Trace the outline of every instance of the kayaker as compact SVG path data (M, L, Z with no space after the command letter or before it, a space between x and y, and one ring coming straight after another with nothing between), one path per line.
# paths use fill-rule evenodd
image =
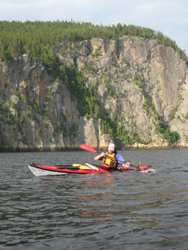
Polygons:
M120 170L125 169L129 169L129 167L130 163L128 161L126 164L121 154L117 152L117 151L116 147L114 143L110 143L108 146L108 148L107 152L103 152L95 157L94 160L102 160L102 164L106 164L108 165L112 168Z

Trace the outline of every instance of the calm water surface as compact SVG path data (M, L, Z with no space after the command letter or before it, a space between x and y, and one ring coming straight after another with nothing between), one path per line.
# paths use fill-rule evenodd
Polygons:
M0 153L1 160L0 171L0 249L52 249L89 249L130 249L148 250L155 249L188 249L188 149L171 149L169 150L153 150L119 151L126 159L136 165L140 160L142 165L150 165L157 171L153 173L144 173L134 172L82 175L73 175L53 177L35 177L27 167L28 163L49 164L94 163L94 153L84 151L74 152L13 153Z

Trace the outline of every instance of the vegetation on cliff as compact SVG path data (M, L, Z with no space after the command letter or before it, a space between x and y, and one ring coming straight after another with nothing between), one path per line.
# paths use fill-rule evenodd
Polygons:
M32 21L21 22L11 21L13 22L4 21L0 21L0 58L5 59L9 59L13 56L21 55L25 53L38 58L44 61L51 47L58 44L65 42L76 42L90 39L94 38L111 39L116 40L120 37L124 35L143 38L146 39L156 39L158 44L171 47L180 54L182 59L188 63L188 59L184 51L183 51L177 46L176 42L161 33L148 28L144 28L139 26L120 24L110 26L94 25L90 23L84 23L63 21L45 22L40 21L30 22Z

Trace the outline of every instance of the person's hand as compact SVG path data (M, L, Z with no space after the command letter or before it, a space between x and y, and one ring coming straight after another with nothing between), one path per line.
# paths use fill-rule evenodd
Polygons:
M94 160L98 160L106 154L107 153L102 152L102 153L96 156L95 156Z
M104 155L107 153L103 152L100 154L100 157L106 156Z
M123 163L122 165L123 169L129 169L130 163L128 161L127 163Z

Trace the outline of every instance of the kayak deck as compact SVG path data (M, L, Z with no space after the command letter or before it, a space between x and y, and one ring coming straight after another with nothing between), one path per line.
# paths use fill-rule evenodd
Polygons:
M50 166L42 165L38 165L34 163L30 164L28 166L32 173L36 176L58 175L77 174L82 174L101 173L108 173L113 171L115 171L111 169L103 165L104 166L96 166L86 163L86 165L77 164L69 165L58 165ZM150 171L146 169L152 166L149 166L151 165L147 166L140 166L140 168L120 170L115 170L118 172L133 170L136 171L145 171L149 172Z

